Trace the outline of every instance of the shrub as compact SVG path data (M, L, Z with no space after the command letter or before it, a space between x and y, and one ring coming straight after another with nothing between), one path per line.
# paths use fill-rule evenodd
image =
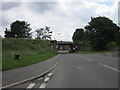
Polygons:
M117 43L114 41L110 41L112 42L109 42L106 46L108 50L109 50L117 46Z

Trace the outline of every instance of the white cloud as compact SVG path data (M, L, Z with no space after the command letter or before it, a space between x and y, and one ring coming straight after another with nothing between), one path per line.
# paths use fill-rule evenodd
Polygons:
M42 2L35 3L33 4L28 2L24 2L20 5L14 8L9 9L7 10L3 10L3 28L7 27L11 24L10 23L18 19L20 20L24 20L31 24L31 26L33 29L33 31L35 31L35 29L46 26L50 26L54 33L52 38L54 39L54 37L58 40L70 40L71 42L72 38L71 40L74 31L75 31L76 28L83 28L90 20L91 16L106 16L111 19L117 24L117 13L118 9L117 4L119 2L112 2L112 4L110 5L105 4L107 3L100 3L91 1L93 0L75 2L63 2L65 0L62 0L62 3L61 1L58 1L55 5L51 3L51 4L48 2L44 5L39 4ZM57 35L57 32L60 32L61 34L62 35ZM35 33L34 32L34 37L35 37ZM24 1L26 0L22 0ZM110 0L112 1L114 0ZM42 12L43 11L45 12Z

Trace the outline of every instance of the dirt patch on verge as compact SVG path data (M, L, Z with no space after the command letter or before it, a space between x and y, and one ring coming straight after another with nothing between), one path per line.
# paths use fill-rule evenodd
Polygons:
M118 48L115 48L107 52L101 54L105 56L116 57L120 56L120 53Z

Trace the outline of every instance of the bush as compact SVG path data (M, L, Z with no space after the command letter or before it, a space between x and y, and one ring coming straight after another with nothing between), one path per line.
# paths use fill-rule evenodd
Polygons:
M117 43L114 41L110 41L112 42L109 42L106 46L108 50L109 50L117 46Z

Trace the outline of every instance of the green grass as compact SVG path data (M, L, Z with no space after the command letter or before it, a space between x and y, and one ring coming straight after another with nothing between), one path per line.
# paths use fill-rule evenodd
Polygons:
M22 55L20 60L16 60L12 57L13 58L9 57L2 57L4 58L2 59L7 61L3 61L3 65L2 69L3 71L6 70L16 68L25 66L37 63L48 59L56 55L57 54L52 52L48 52L43 54L37 55L32 55L26 56L24 55L23 57Z
M75 53L84 54L93 54L100 53L104 53L106 51L78 51Z
M37 39L24 39L20 38L22 39L10 38L5 38L7 39L3 39L2 42L2 70L6 70L20 67L26 66L28 65L37 63L48 59L56 55L56 51L55 53L52 49L51 51L51 43L49 41L45 41ZM20 56L21 60L15 60L14 57L15 54L20 54Z

